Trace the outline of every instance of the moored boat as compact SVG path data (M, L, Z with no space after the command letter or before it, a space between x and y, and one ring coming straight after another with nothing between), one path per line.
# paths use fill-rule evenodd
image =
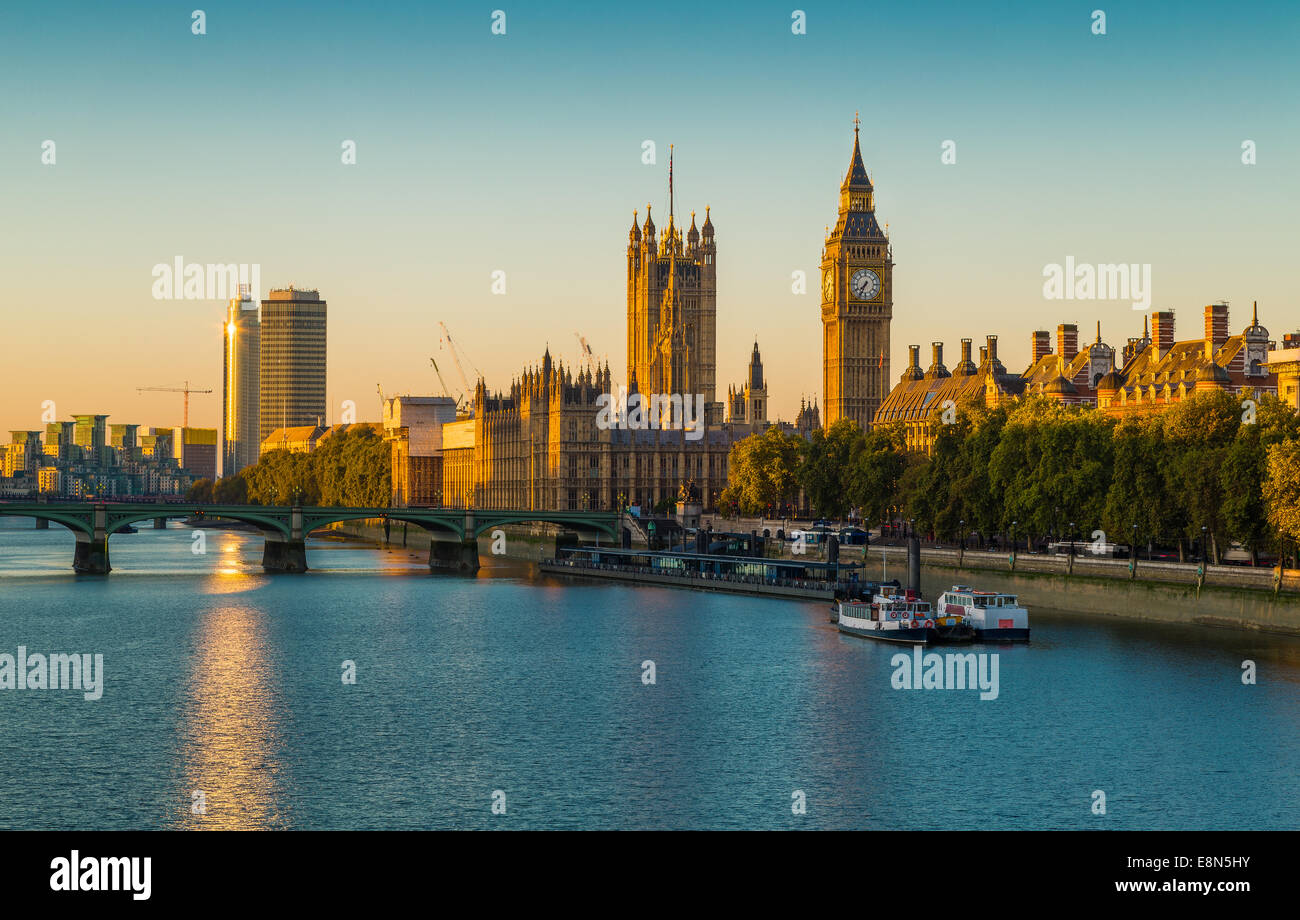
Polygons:
M1017 595L975 590L965 585L956 585L940 596L936 605L942 615L962 616L973 629L977 641L995 641L999 642L1028 641L1030 634L1027 609L1018 603Z
M958 614L936 615L929 602L920 599L913 591L899 594L879 594L871 601L840 601L837 625L841 632L862 637L903 644L917 644L971 641L974 633Z

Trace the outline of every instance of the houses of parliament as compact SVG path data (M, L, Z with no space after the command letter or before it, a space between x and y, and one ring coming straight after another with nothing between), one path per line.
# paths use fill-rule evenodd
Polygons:
M726 486L730 448L736 441L774 425L804 437L844 419L862 427L899 426L910 450L929 451L943 411L967 403L992 405L1033 395L1116 414L1156 412L1196 392L1219 389L1247 397L1275 394L1293 406L1300 405L1300 334L1286 336L1278 349L1253 310L1251 323L1239 336L1230 333L1227 303L1204 307L1204 337L1176 340L1172 310L1155 311L1141 334L1120 350L1103 342L1099 324L1094 344L1082 345L1075 323L1060 324L1054 349L1047 330L1033 332L1031 364L1023 373L1010 372L998 358L998 336L988 335L975 361L970 337L961 340L961 359L950 371L943 361L943 342L934 342L931 366L921 367L919 345L909 345L910 363L891 390L890 329L893 307L893 251L875 212L875 190L862 158L856 117L852 150L839 190L838 215L821 249L822 405L804 403L792 423L768 420L769 387L757 341L752 343L746 377L720 398L717 387L718 239L708 206L699 226L693 211L684 231L675 212L670 154L667 222L658 229L648 204L643 217L635 210L626 245L626 382L616 386L608 364L569 367L546 353L501 391L489 391L482 379L460 414L450 398L398 397L386 403L383 425L393 445L394 504L489 508L604 509L661 506L685 493L712 509ZM702 432L664 414L645 425L601 426L600 403L623 391L633 396L677 395L703 404Z
M720 398L717 388L718 242L709 206L700 225L693 210L685 230L675 213L670 153L668 214L662 229L655 224L651 206L634 212L626 243L626 383L616 386L609 365L567 366L546 351L537 364L524 368L505 390L493 391L478 380L469 411L456 416L450 399L398 396L386 402L383 425L393 448L394 504L487 508L609 509L635 505L649 509L687 493L711 509L726 485L731 444L768 428L768 387L758 342L751 343L745 379ZM888 241L874 215L874 190L863 164L856 127L849 167L841 185L838 220L823 245L821 314L824 332L824 405L828 423L847 417L867 426L886 391L892 291L892 260ZM625 389L629 397L677 394L704 399L703 431L682 431L679 421L665 416L644 427L599 426L598 398ZM816 402L802 405L793 423L775 422L786 431L807 437L822 424Z

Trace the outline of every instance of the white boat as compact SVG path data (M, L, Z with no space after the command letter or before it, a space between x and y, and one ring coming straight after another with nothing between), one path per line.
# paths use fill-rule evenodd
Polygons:
M965 624L962 616L955 614L940 616L933 611L929 603L910 592L902 594L876 595L871 602L861 601L840 601L837 625L841 632L862 637L903 644L924 644L928 642L967 641L974 635Z
M977 641L1028 641L1030 636L1028 610L1019 603L1016 595L975 590L965 585L956 585L940 596L936 605L942 614L962 615L973 628Z

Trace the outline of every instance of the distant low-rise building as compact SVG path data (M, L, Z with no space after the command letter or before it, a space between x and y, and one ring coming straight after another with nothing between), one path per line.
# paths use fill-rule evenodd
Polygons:
M1276 375L1278 396L1288 405L1300 411L1300 333L1289 334L1284 338L1283 347L1269 353L1267 364L1269 371Z
M997 336L988 336L977 366L971 358L971 339L962 339L962 361L950 372L942 363L943 342L933 342L934 357L928 370L919 368L919 346L909 346L910 364L877 413L874 426L904 423L910 450L930 451L939 423L954 420L956 409L964 404L994 405L1029 396L1046 397L1068 405L1087 405L1112 415L1161 411L1196 392L1225 391L1245 399L1276 393L1294 405L1300 394L1295 361L1288 360L1286 349L1270 352L1269 331L1260 325L1256 308L1250 325L1238 335L1229 335L1228 304L1220 303L1205 306L1203 338L1176 341L1173 311L1157 311L1144 323L1142 336L1128 339L1116 364L1117 349L1103 342L1099 323L1094 343L1080 349L1076 324L1060 324L1053 350L1049 331L1039 330L1032 333L1030 366L1021 374L1008 373L997 357Z
M38 470L38 491L45 495L57 495L62 493L62 472L55 466L44 466Z
M11 444L0 446L0 495L13 498L40 495L83 500L183 494L196 478L171 456L172 430L163 435L138 435L139 425L106 425L107 415L76 415L74 421L49 423L44 431L11 431ZM209 437L200 433L211 430L191 429L190 441L209 439L215 444L215 432ZM201 454L190 459L200 461Z
M315 449L319 440L329 430L322 425L299 426L275 429L261 442L259 456L274 450L287 450L293 453L306 453Z

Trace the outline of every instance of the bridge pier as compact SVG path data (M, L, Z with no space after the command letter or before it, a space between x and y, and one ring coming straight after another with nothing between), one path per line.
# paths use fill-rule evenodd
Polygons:
M111 569L109 562L108 541L106 536L95 538L78 533L73 564L74 572L80 575L107 575Z
M558 558L563 548L577 548L580 544L580 536L578 532L567 530L560 530L555 537L553 557Z
M451 571L464 574L475 574L479 568L478 547L477 540L472 538L460 540L432 540L430 546L429 566L431 571Z
M157 517L153 519L153 525L154 529L166 529L167 525L167 518L163 517Z
M294 540L276 539L268 535L265 540L262 566L266 573L304 573L308 571L305 550L305 541L301 539Z
M36 529L41 529L48 530L50 525L49 519L45 518L36 518Z
M107 524L107 507L101 504L92 507L91 520L93 533L77 532L73 567L76 574L103 575L110 573Z

